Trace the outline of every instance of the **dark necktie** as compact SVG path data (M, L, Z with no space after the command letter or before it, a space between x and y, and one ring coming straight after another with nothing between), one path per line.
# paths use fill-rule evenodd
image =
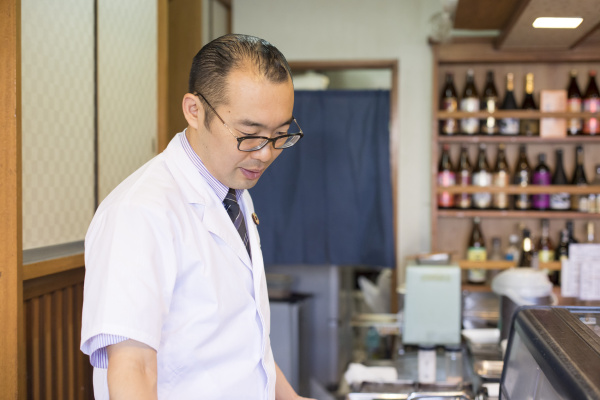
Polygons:
M223 203L228 214L239 234L250 256L250 251L249 240L247 232L243 214L237 201L236 193L235 189L230 189L227 194L223 202Z

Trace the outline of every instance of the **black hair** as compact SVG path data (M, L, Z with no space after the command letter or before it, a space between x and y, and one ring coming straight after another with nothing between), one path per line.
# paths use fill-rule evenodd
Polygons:
M253 36L238 34L227 34L208 43L197 53L193 60L189 78L189 93L196 94L200 92L213 107L217 107L228 102L228 97L226 81L229 74L232 70L248 67L254 67L255 71L273 83L282 83L292 78L291 70L283 54L274 46L265 40ZM205 124L208 128L213 115L209 108L205 106ZM200 96L200 101L204 101Z

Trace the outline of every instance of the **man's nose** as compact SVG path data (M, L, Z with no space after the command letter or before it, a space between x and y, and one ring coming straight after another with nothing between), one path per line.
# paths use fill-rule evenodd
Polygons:
M253 151L252 154L253 158L262 161L262 162L266 163L270 161L278 155L281 150L275 149L272 144L273 143L269 143L259 150Z

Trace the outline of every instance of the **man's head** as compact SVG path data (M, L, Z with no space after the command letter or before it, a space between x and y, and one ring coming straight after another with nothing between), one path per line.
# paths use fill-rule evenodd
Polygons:
M283 54L274 46L265 40L252 36L237 34L229 34L218 38L205 45L196 55L193 60L189 78L188 93L200 93L216 108L223 104L228 102L230 94L226 82L228 75L232 70L249 68L273 83L284 83L292 77L290 68ZM207 128L215 116L207 106L205 112L205 124Z
M282 151L269 143L259 150L248 152L241 151L238 147L238 138L257 137L274 138L286 134L292 123L294 96L290 69L283 55L273 46L264 40L244 35L226 35L211 42L201 49L194 59L190 75L189 92L183 98L183 111L189 125L186 134L192 147L212 175L227 187L238 189L246 189L254 186L264 171Z

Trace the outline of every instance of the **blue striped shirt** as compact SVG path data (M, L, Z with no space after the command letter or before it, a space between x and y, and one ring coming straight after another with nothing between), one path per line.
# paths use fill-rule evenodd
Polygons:
M129 339L126 337L108 334L99 334L89 340L87 346L89 351L86 353L90 354L90 361L91 365L97 368L102 368L106 369L108 365L107 346L119 343ZM222 203L226 196L229 188L216 179L208 170L199 157L192 148L188 141L184 131L179 135L182 147L190 160L198 170L200 174L214 191ZM243 193L244 189L236 189L236 195L238 202Z

